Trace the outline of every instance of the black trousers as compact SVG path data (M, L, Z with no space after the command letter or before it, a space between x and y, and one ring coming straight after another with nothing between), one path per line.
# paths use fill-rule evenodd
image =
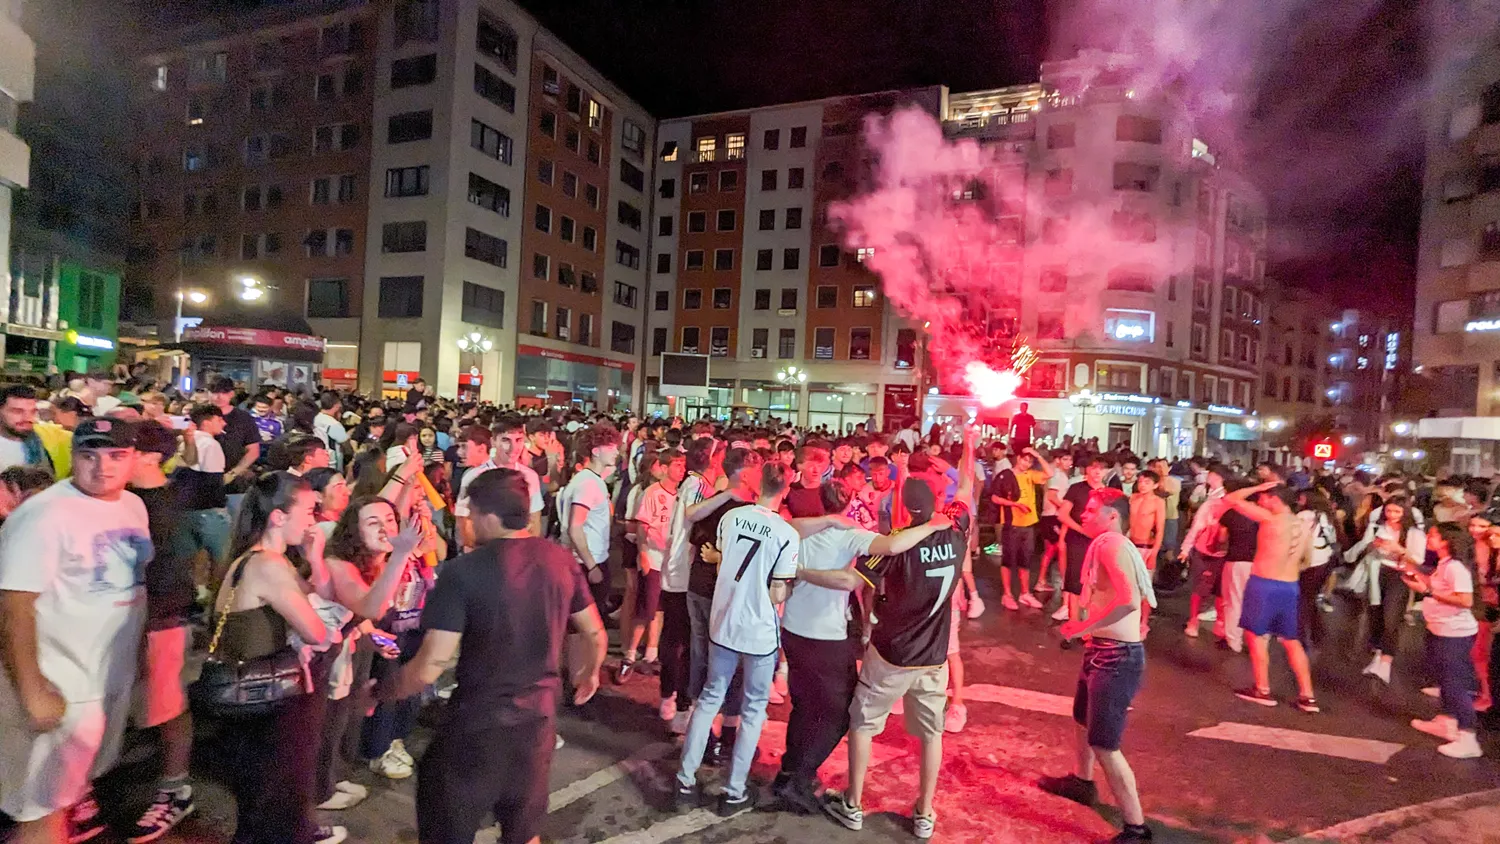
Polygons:
M849 711L858 677L856 660L859 654L858 640L814 640L783 630L782 643L788 666L788 684L792 708L787 726L786 749L780 772L800 783L815 783L818 770L848 731L850 720Z
M687 592L671 592L663 591L660 596L660 607L663 614L663 624L659 640L660 684L660 694L663 699L676 695L678 711L685 711L692 701L690 689L690 659L691 623L687 605Z
M1381 605L1367 606L1367 615L1370 649L1381 651L1383 655L1394 656L1399 648L1399 637L1407 607L1409 590L1401 578L1399 570L1383 565L1379 570L1379 583L1381 595Z
M418 764L416 806L418 837L421 844L471 844L489 812L500 825L502 844L525 844L538 836L548 808L548 783L556 736L554 716L542 716L503 726L476 730L441 729Z
M1304 569L1299 576L1299 624L1300 640L1305 647L1309 647L1323 638L1324 627L1321 613L1316 603L1332 567L1329 563Z
M230 756L230 786L235 799L237 821L232 844L314 844L317 826L313 810L317 802L315 778L326 704L325 694L305 694L290 700L272 715L225 724ZM318 689L326 686L326 670Z

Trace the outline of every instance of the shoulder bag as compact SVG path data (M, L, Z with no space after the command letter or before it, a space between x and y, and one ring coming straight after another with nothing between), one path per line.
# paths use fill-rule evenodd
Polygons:
M268 655L245 661L227 659L217 655L229 609L220 614L200 678L190 686L190 696L195 708L208 715L223 720L251 719L273 714L286 701L306 693L306 672L296 651L287 645ZM248 553L237 561L229 583L230 594L225 607L234 607L234 594L243 576L244 564L249 558Z

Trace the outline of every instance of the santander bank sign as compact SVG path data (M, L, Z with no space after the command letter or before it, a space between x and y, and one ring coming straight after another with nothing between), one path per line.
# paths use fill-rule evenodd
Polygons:
M183 341L188 342L279 348L292 348L305 351L322 353L327 343L324 338L311 335L257 329L200 325L188 328L183 332Z

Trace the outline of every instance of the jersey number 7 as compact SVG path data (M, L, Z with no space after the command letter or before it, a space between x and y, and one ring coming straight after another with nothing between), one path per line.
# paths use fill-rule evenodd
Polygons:
M943 604L945 599L949 597L949 590L953 582L955 571L954 564L927 570L925 574L928 578L937 577L942 579L939 595L936 599L932 608L929 613L929 617L934 616Z
M740 533L739 539L750 543L750 547L743 560L734 578L736 582L740 581L743 576L746 572L750 564L762 546L762 539L750 537Z

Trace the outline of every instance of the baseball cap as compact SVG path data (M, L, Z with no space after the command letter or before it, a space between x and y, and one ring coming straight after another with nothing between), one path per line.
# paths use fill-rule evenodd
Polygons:
M74 450L105 448L133 448L135 444L136 429L134 424L128 421L114 418L88 418L80 421L73 433L72 446Z
M930 519L935 509L936 498L932 489L925 481L915 478L908 478L903 485L902 494L902 503L911 515L914 524L924 523Z

